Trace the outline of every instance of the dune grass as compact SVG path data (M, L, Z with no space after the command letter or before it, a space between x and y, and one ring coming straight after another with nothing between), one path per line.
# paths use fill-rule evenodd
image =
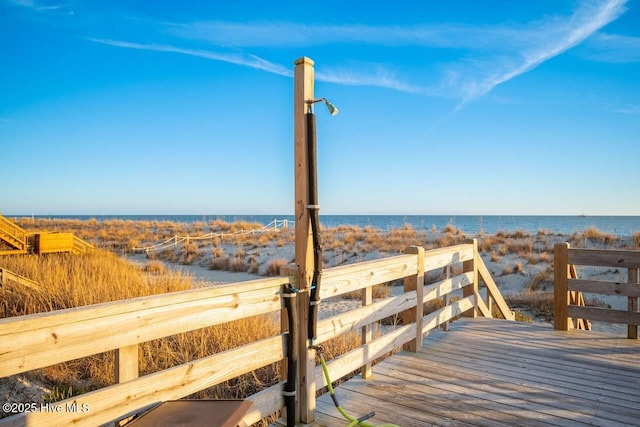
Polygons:
M10 256L1 258L3 267L39 282L41 288L37 290L20 286L2 286L3 297L0 303L0 317L9 317L50 311L93 304L190 289L197 285L193 278L174 272L166 271L158 264L151 264L145 271L106 251L99 250L92 253L80 255L54 254L46 256ZM140 356L139 365L141 376L280 333L280 325L276 316L264 316L253 317L164 338L140 344ZM71 395L114 384L114 351L92 356L55 365L27 373L28 377L49 387L51 391L43 400L50 401L62 399ZM279 368L275 364L195 394L196 398L240 398L245 397L277 382Z

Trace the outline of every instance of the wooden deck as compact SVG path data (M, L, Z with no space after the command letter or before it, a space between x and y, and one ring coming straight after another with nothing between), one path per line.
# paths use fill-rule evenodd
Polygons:
M402 352L374 366L372 379L366 381L357 376L336 388L336 394L343 409L357 417L374 410L377 416L367 421L374 424L393 423L406 427L431 425L450 426L577 426L592 425L605 427L640 425L640 342L599 333L582 331L560 332L549 327L483 318L459 320L451 324L449 332L432 332L424 341L423 350L417 353ZM343 426L347 423L340 417L332 403L329 394L325 394L317 400L316 422L318 426Z

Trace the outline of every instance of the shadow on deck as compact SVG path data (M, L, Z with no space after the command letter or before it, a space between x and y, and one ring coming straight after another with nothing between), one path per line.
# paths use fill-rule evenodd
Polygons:
M417 353L401 352L373 367L373 378L364 381L358 376L336 388L336 393L343 408L356 417L374 410L377 416L367 421L374 424L393 423L406 427L431 425L452 426L582 426L586 425L607 426L640 425L640 342L599 333L582 331L560 332L549 327L484 318L458 320L451 325L449 332L432 332L424 341L424 348ZM317 400L316 426L343 426L347 423L339 416L329 397L327 393Z

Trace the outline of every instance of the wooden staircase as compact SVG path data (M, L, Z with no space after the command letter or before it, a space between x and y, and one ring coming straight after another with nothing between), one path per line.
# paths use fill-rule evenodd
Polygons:
M27 233L25 230L13 222L1 215L0 216L0 245L0 255L11 254L26 254L28 250Z
M88 252L94 249L92 245L76 236L71 233L49 232L28 232L16 224L0 214L0 255L8 255L33 253L38 254L66 252L77 254Z

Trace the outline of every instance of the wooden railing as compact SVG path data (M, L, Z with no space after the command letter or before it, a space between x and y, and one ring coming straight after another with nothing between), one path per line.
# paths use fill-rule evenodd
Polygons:
M137 413L146 408L166 400L178 399L280 360L284 357L284 338L281 334L138 378L138 343L262 314L279 312L282 307L280 292L287 279L281 277L166 294L14 318L0 319L0 340L2 344L0 355L0 378L63 362L116 349L116 376L117 384L57 402L60 407L89 407L87 412L64 411L54 414L43 412L24 413L0 420L0 425L13 426L38 425L47 426L72 425L99 425ZM246 420L254 422L283 407L280 385L276 385L252 397L256 405Z
M93 250L94 246L74 235L73 237L72 248L72 253L76 254L89 252Z
M26 252L27 248L27 234L25 230L3 216L0 214L0 240L6 242L10 247L15 248L15 250L7 251L1 251L4 253Z
M41 291L41 287L39 283L4 268L0 267L0 286L9 286L12 284L29 288L37 291Z
M627 324L628 338L633 339L638 339L638 326L640 322L640 312L638 312L638 299L640 295L640 284L638 272L640 267L640 251L619 250L573 249L567 243L559 243L554 246L554 327L559 330L580 329L589 329L587 320ZM623 283L581 279L577 278L574 265L600 267L610 267L627 269L627 282ZM586 307L582 293L592 293L606 295L627 296L627 311L598 307Z
M129 417L163 401L181 398L283 359L286 353L286 332L162 371L139 377L138 372L139 343L253 316L280 312L284 306L282 295L286 284L296 282L298 275L293 275L147 297L0 320L0 378L116 349L116 384L55 403L61 407L85 407L91 409L86 412L63 411L54 415L46 412L23 413L0 420L0 426L51 425L97 425ZM480 297L479 282L484 280L488 301L493 300L503 318L514 319L478 254L476 241L455 246L427 251L419 247L408 248L406 254L378 260L330 268L324 271L320 293L324 299L355 291L362 292L362 307L318 321L316 345L352 330L362 334L362 345L329 361L328 368L332 379L336 380L352 372L361 370L365 378L369 376L371 363L399 346L413 352L421 347L423 334L461 314L469 316L491 316L490 305ZM306 344L298 359L309 375L298 378L298 394L302 388L313 390L307 399L299 402L300 414L315 414L315 392L326 384L316 363L314 351ZM247 398L255 403L243 421L250 425L284 407L281 382ZM399 295L372 301L372 286L404 278L404 292ZM370 331L373 323L394 315L403 316L402 325L375 338ZM444 297L455 291L461 291L462 296L431 313L423 314L423 304ZM460 273L424 284L426 272L452 269ZM306 322L300 322L300 328L306 328Z

